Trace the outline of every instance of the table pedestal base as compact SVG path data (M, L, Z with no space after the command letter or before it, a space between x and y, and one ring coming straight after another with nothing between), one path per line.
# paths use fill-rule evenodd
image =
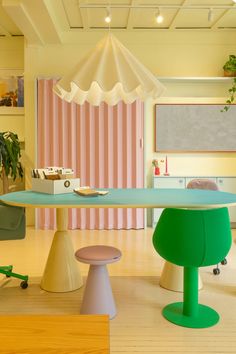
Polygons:
M166 261L163 268L161 275L159 284L162 287L169 290L179 292L183 292L183 267L179 266L178 266L167 261ZM202 289L203 286L202 281L200 276L199 274L198 285L198 290Z
M66 209L57 209L57 226L58 230L55 232L54 237L44 272L41 282L41 288L47 291L54 292L66 292L73 291L79 288L83 285L82 278L79 269L78 264L75 259L73 246L71 240L70 236L67 231L67 224L68 216Z

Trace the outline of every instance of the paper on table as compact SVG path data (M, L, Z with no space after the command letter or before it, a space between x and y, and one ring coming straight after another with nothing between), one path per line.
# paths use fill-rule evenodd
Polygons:
M78 194L78 195L85 196L94 196L105 195L109 193L109 191L99 191L92 189L88 186L83 186L85 187L80 187L76 189L74 189L74 192Z

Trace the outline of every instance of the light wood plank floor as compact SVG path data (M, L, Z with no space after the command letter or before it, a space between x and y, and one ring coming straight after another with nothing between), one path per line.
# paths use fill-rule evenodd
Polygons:
M130 354L137 353L147 354L152 353L180 353L187 354L192 353L211 354L236 353L236 246L234 242L228 256L228 266L221 266L221 274L217 276L212 275L212 267L201 268L201 273L204 284L204 288L200 292L200 302L213 307L220 313L221 317L220 323L210 329L191 329L175 326L164 319L161 314L161 309L170 302L181 301L182 294L165 290L159 287L158 283L163 264L163 260L157 255L152 246L152 236L153 230L150 228L145 230L115 231L70 231L75 250L81 247L94 244L107 244L120 248L123 254L121 261L108 266L118 311L117 317L110 322L111 348L111 354L126 353ZM30 275L30 284L28 289L22 290L19 286L19 280L0 278L0 314L78 314L83 292L83 288L70 293L49 293L40 289L39 285L54 231L37 231L32 228L27 228L27 237L23 240L1 242L0 255L1 264L13 263L17 272L25 273ZM87 276L88 265L80 264L83 276ZM236 230L233 230L233 237L236 238Z

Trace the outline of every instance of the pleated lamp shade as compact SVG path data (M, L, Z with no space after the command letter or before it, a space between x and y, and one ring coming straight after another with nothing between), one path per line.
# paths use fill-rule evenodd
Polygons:
M59 97L68 102L74 102L78 104L82 104L86 101L93 105L98 106L101 102L105 102L109 105L115 105L121 100L127 103L131 103L138 99L143 101L148 97L157 98L162 94L165 88L145 66L113 35L109 33L106 37L102 39L88 55L78 63L77 67L68 75L61 79L54 87L54 91Z

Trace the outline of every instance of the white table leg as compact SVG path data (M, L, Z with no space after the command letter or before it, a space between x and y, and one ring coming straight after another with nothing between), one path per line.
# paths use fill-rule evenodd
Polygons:
M67 292L75 290L82 286L82 278L79 269L78 263L74 256L74 251L72 243L70 236L67 231L68 225L68 209L64 208L57 208L57 231L55 232L53 240L49 254L44 272L41 282L41 288L47 291L56 292Z
M178 266L167 261L166 261L164 265L160 279L160 283L159 281L160 286L166 289L174 291L183 292L183 267L179 266ZM199 278L198 285L199 283L198 289L201 289L203 286L202 281L200 276L199 274Z

